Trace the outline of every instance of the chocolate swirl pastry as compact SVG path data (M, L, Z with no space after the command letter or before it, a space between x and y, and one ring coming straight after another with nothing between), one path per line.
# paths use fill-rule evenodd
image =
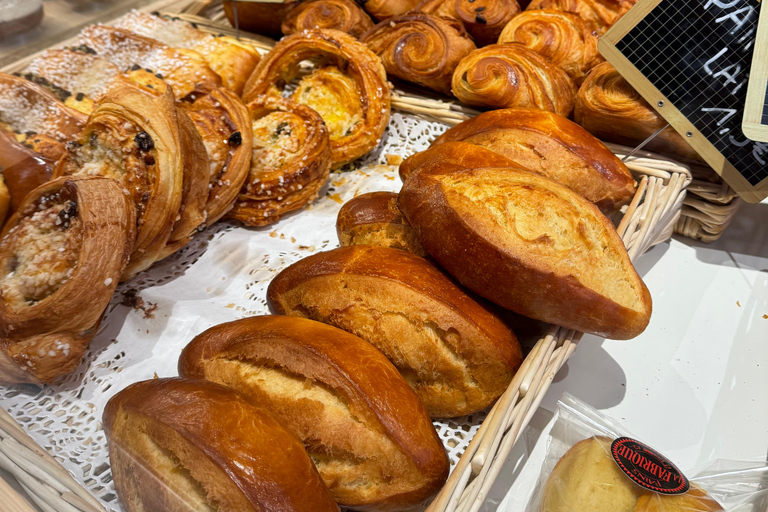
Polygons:
M281 96L286 86L299 75L301 61L312 60L317 63L313 71L301 79L290 98L296 102L306 105L319 112L328 127L331 141L332 163L334 168L354 160L367 153L378 144L388 123L390 111L390 94L386 78L386 72L379 58L365 46L348 34L335 30L326 29L322 30L306 30L285 37L264 57L247 82L243 97L246 103L261 95Z
M549 62L546 58L518 43L490 45L473 51L459 63L453 75L452 84L453 93L458 99L467 104L493 108L516 107L530 108L555 112L564 116L569 116L573 109L576 88L566 72Z
M604 33L624 14L635 4L637 0L532 0L525 10L551 9L564 11L576 14L584 20L589 28L599 35Z
M363 5L364 9L369 13L374 20L379 21L383 21L402 14L412 11L417 8L421 0L366 0Z
M0 369L0 381L43 383L74 370L92 338L127 263L135 237L135 210L119 184L113 180L101 178L71 178L51 181L32 191L5 225L0 242Z
M228 216L238 220L249 226L262 226L276 222L286 213L300 209L317 195L328 177L331 160L331 149L327 129L318 113L309 108L286 99L267 96L258 96L246 106L250 109L253 150L250 163L250 172L238 198Z
M591 71L578 91L574 113L574 120L590 133L603 140L634 147L667 124L664 120L616 70L610 63L606 62L597 66ZM693 159L700 158L690 145L673 128L667 127L644 147L648 150Z
M463 26L457 21L443 18L438 16L416 12L403 15L378 24L361 37L361 42L365 43L373 52L380 56L388 73L393 76L422 85L443 94L449 94L452 74L460 60L476 48Z
M129 263L121 279L126 280L152 265L164 253L180 213L188 215L194 212L180 212L185 173L183 156L190 149L184 146L173 98L169 91L159 97L151 97L135 86L123 85L113 89L93 113L79 138L69 146L69 153L59 162L55 176L104 176L117 180L135 205L137 213L137 238ZM203 195L202 206L206 202Z
M141 36L154 39L174 48L189 50L200 54L210 68L221 77L223 85L240 96L246 80L260 59L258 52L252 47L232 37L222 36L215 37L199 30L190 24L179 19L170 19L144 12L134 10L121 17L114 25L118 28L125 29Z
M506 25L521 10L517 0L427 0L418 6L419 11L460 20L474 40L478 47L496 43L501 32Z
M357 38L372 27L373 23L368 14L363 11L356 2L349 0L306 0L296 5L283 20L281 27L283 34L287 35L307 29L332 29L339 30Z
M563 11L553 10L534 10L521 13L513 18L504 29L499 38L498 43L519 43L549 59L554 64L565 70L577 85L581 84L589 70L604 60L597 50L597 37L577 15Z

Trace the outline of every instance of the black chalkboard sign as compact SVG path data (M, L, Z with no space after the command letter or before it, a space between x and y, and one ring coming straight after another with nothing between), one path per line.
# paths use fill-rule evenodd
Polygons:
M758 21L760 4L755 0L641 0L600 39L600 51L617 69L659 112L724 179L742 197L751 202L757 202L768 196L768 144L751 140L744 135L741 127Z

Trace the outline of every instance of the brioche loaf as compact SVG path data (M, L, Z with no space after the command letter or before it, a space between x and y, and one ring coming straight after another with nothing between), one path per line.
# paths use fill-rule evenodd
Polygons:
M661 495L656 493L650 492L644 494L639 498L633 512L717 512L726 510L721 506L703 490L692 484L690 490L684 494L676 495Z
M405 217L416 230L422 243L431 255L464 286L503 307L532 318L614 339L629 339L641 333L650 321L651 301L649 292L633 267L622 242L609 220L593 205L574 192L546 178L528 172L511 169L480 168L443 174L436 172L416 172L406 181L399 195L398 204Z
M430 147L426 150L410 156L400 164L399 175L404 183L409 175L415 171L440 169L442 173L451 170L457 170L482 167L520 167L517 163L502 155L478 145L462 142L447 142Z
M336 225L338 237L342 246L359 245L372 245L402 249L424 257L428 255L419 242L414 230L403 217L396 204L398 194L390 192L371 192L354 198L343 205L338 214Z
M157 379L133 384L117 394L106 404L103 421L108 438L112 473L119 497L128 512L145 511L181 512L219 510L223 512L295 512L339 511L299 440L287 431L263 409L256 407L231 390L211 382L176 379Z
M472 299L426 260L402 250L371 246L350 246L312 255L283 270L269 285L267 296L272 313L305 317L331 324L361 337L383 352L394 364L423 401L430 416L453 417L472 413L487 407L505 390L522 359L520 347L514 335L495 315Z
M614 211L630 201L635 192L634 180L628 169L607 147L581 127L565 118L553 113L530 109L506 109L487 112L463 122L449 130L435 140L433 146L450 141L462 141L482 146L509 158L528 170L554 180L568 187L595 204L604 211Z
M179 363L180 375L192 378L204 378L230 387L265 408L302 441L338 504L358 509L393 510L416 505L436 492L447 478L449 463L441 443L421 401L386 357L363 339L331 326L302 318L283 316L257 316L215 326L199 335L183 350Z

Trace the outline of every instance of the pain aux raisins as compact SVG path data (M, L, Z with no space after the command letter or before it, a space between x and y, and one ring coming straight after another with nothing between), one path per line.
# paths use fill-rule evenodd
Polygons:
M62 229L68 229L72 220L77 216L77 203L73 201L67 201L62 209L58 214L58 219L55 224Z
M142 151L151 151L154 147L154 143L150 135L146 132L142 131L135 136L134 141L138 148Z
M233 132L228 139L228 143L230 146L237 147L241 145L242 143L242 136L240 132L238 131Z

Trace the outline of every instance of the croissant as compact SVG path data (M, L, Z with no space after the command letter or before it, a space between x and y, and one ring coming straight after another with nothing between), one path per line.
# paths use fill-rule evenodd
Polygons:
M549 59L551 63L563 68L577 85L581 83L590 69L604 60L597 50L597 37L577 15L563 11L547 9L526 11L514 17L505 27L499 38L498 43L519 43Z
M470 37L460 22L429 14L415 12L396 17L378 24L361 36L360 40L382 59L387 72L393 76L422 85L445 95L450 92L450 80L453 71L460 60L476 48Z
M276 222L286 213L300 209L317 195L328 177L331 160L331 148L327 129L318 113L309 108L286 99L260 95L247 105L252 119L253 151L250 163L250 173L243 188L228 217L236 219L250 226L262 226Z
M596 32L596 35L601 35L635 4L637 0L532 0L525 10L551 9L564 11L576 14L582 18L590 29Z
M353 0L305 0L294 7L283 20L281 28L283 34L287 35L307 29L333 29L345 32L356 38L358 38L373 26L371 19Z
M121 279L126 280L155 262L164 252L180 212L184 175L183 155L188 148L182 146L177 114L170 90L161 96L151 97L135 86L121 85L112 89L91 116L85 128L75 144L71 144L69 152L58 164L54 176L106 176L117 180L134 202L137 212L137 237L130 261Z
M378 144L389 121L390 105L390 94L386 79L386 72L379 58L365 46L346 33L334 30L306 30L285 37L263 58L246 84L243 97L246 103L263 94L280 96L285 88L298 74L300 62L311 59L320 59L328 65L319 67L299 82L291 97L294 101L306 105L319 112L329 129L333 167L337 167L363 156Z
M32 191L5 225L0 242L0 352L0 381L42 383L73 370L78 364L96 330L127 262L135 236L135 216L133 207L117 181L96 177L53 180Z
M574 113L574 120L597 138L608 141L634 147L667 124L664 120L615 69L610 63L606 62L597 66L591 71L578 91ZM652 151L695 159L700 158L687 142L672 128L668 127L648 143L645 148Z
M178 19L168 19L144 12L133 10L115 22L115 27L127 30L144 37L155 39L173 48L191 50L200 54L211 69L221 77L222 84L237 94L241 94L246 80L260 59L260 55L254 48L243 43L232 37L223 36L215 37L199 30L190 24Z
M282 3L264 2L236 2L227 0L222 2L224 13L233 28L237 26L242 30L263 35L273 39L280 39L282 35L281 30L281 23L287 14L298 2L294 0L287 0Z
M417 8L421 0L366 0L363 5L365 11L369 13L371 17L377 21L383 21L409 12Z
M459 20L473 38L478 47L496 43L504 27L521 10L517 0L427 0L418 6L418 11Z
M546 58L518 43L490 45L476 50L468 55L458 64L452 79L452 91L457 98L467 104L493 108L518 107L531 108L553 112L568 117L573 109L576 88L566 72L549 62Z
M126 30L100 25L91 25L82 29L78 37L79 44L91 49L99 56L108 60L122 70L144 68L156 74L171 86L176 97L181 98L192 92L198 84L206 83L217 86L221 84L221 79L206 63L202 56L194 51L174 49L158 41L135 34Z

